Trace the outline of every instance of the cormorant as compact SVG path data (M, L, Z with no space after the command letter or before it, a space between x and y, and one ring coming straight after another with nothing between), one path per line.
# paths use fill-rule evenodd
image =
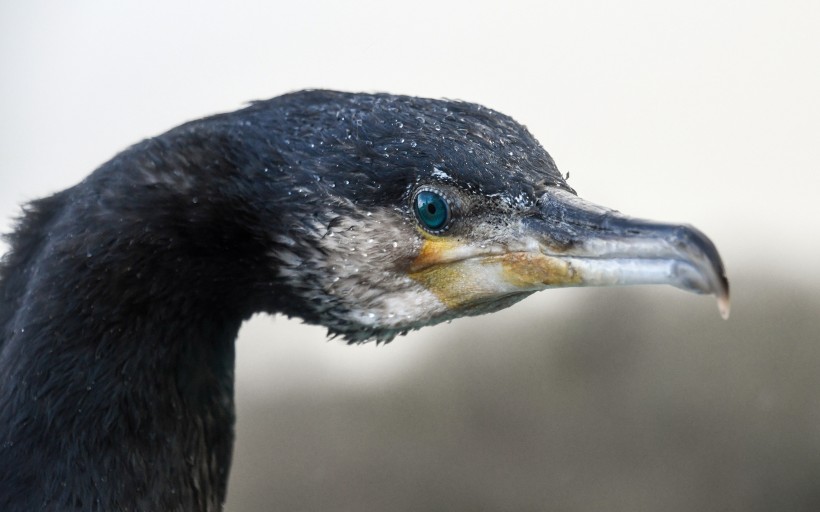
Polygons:
M224 501L233 440L234 341L241 323L255 312L284 313L324 327L351 342L388 341L400 334L459 316L483 314L509 306L536 291L561 286L667 283L686 290L717 295L723 316L728 313L728 283L716 247L695 227L638 221L580 199L562 176L551 157L522 125L502 114L476 104L384 94L359 94L314 90L288 94L233 112L193 121L124 150L77 185L26 206L0 267L0 511L220 510Z

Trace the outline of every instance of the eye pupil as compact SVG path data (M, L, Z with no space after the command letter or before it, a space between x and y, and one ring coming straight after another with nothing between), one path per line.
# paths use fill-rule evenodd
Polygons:
M449 219L449 211L448 206L444 197L438 193L428 190L422 190L415 196L414 207L415 213L419 221L425 229L436 231L441 230L446 226Z

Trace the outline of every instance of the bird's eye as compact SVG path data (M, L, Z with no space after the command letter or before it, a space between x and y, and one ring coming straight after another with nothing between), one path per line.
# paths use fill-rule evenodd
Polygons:
M438 193L428 190L422 190L416 194L414 202L414 209L417 217L423 227L431 231L440 231L445 228L449 220L450 214L449 207L444 197Z

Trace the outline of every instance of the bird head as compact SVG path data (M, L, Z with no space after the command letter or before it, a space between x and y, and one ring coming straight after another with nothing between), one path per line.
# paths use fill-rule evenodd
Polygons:
M265 200L275 224L269 253L278 279L288 292L288 303L277 306L284 312L327 327L331 333L355 342L373 339L385 341L413 329L467 315L477 315L505 308L539 290L557 287L667 283L688 291L716 295L723 315L728 315L728 282L717 250L708 238L692 226L664 224L634 219L579 198L558 170L552 158L526 128L509 117L476 104L380 94L353 94L310 90L260 102L243 111L242 123L253 130L242 135L245 144L253 145L261 156L251 168L274 184Z

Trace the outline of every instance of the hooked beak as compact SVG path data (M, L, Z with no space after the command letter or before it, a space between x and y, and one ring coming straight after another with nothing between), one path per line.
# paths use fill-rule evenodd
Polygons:
M445 237L427 235L421 251L410 266L410 277L426 286L449 310L457 310L464 314L477 314L503 308L534 292L548 288L575 286L604 286L642 284L668 284L687 291L715 295L722 318L729 318L729 287L723 264L715 246L703 233L691 226L658 223L627 217L616 211L595 205L561 189L552 188L539 199L537 208L521 220L517 228L510 227L504 232L497 233L497 242L465 243Z
M543 257L560 261L567 267L568 282L564 285L599 286L642 284L668 284L687 291L716 296L720 313L723 318L728 318L730 307L728 280L719 254L714 244L700 231L689 225L664 224L627 217L616 211L594 205L568 192L556 189L544 194L539 202L539 214L523 219L524 238L537 241L539 252Z

